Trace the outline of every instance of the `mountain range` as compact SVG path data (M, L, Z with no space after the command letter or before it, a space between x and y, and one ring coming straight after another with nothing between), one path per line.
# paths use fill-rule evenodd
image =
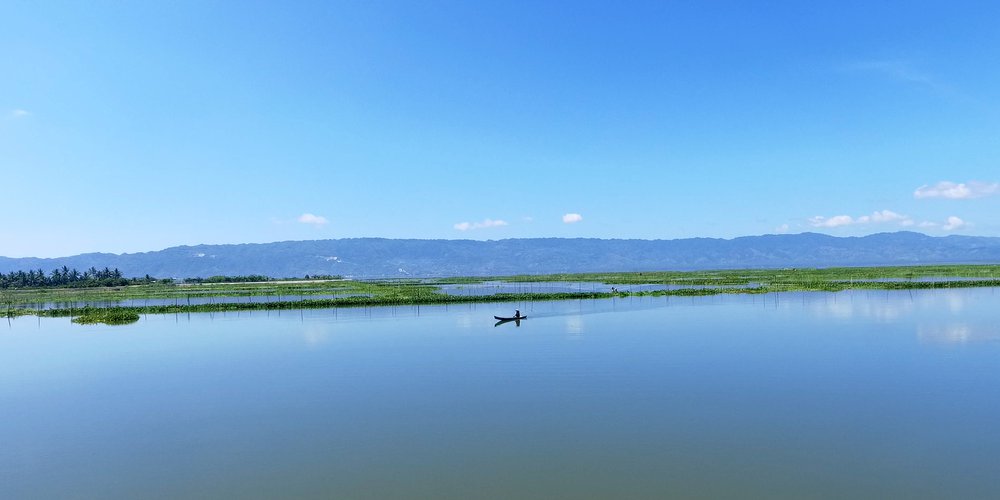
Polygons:
M260 274L275 277L300 277L306 275L338 275L361 278L414 276L418 277L473 276L591 272L896 265L959 263L1000 263L1000 238L965 236L934 237L914 232L896 232L857 237L837 237L814 233L750 236L731 239L699 238L664 240L531 238L481 241L362 238L242 244L179 246L157 251L124 254L90 253L58 258L0 258L0 272L43 269L46 273L61 266L82 270L92 267L118 268L126 276L172 277L176 278Z

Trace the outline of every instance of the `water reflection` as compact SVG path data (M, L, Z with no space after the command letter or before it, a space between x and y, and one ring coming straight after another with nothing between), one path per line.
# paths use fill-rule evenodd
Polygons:
M576 335L582 334L584 331L584 320L583 316L579 315L575 315L571 316L567 316L565 323L566 333Z
M325 325L316 323L311 323L304 326L303 337L305 342L309 347L314 348L326 343L328 341L330 333L328 329Z
M521 327L521 319L499 319L494 325L494 327L496 327L507 324L512 323L517 327Z
M817 293L476 304L147 316L129 326L74 325L66 318L13 318L0 335L0 498L132 498L154 487L164 498L325 498L334 490L339 498L808 498L821 488L833 498L1000 498L991 459L1000 452L995 422L1000 406L999 288L946 291ZM517 306L529 316L521 330L494 330L492 315Z
M869 294L860 297L853 293L834 293L832 294L823 294L823 299L810 303L810 309L814 316L845 320L868 318L884 323L893 321L912 312L916 305L913 300L908 298L891 300L888 296L880 297L873 297Z
M809 310L815 316L842 320L861 319L871 319L883 323L893 322L928 308L939 309L942 303L946 305L947 311L953 314L959 314L966 310L968 299L973 292L969 289L955 289L957 290L847 291L832 293L816 293L812 299L807 302L803 299Z
M961 313L965 308L966 296L959 292L955 291L947 294L947 301L950 312L955 313Z
M459 328L466 329L473 327L473 317L471 314L467 314L463 313L456 316L456 324Z
M918 342L924 344L959 344L983 342L994 342L1000 340L1000 325L970 319L994 316L997 297L995 288L974 288L976 289L873 291L847 291L835 293L817 293L808 300L803 297L802 306L815 317L829 319L847 323L863 320L885 325L913 322Z
M943 325L925 324L917 325L917 337L921 343L961 344L979 342L993 342L1000 341L1000 326L983 324L953 323Z

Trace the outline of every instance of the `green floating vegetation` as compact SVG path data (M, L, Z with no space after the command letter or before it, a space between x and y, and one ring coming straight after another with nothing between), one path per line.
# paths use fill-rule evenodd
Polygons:
M3 316L7 318L15 318L20 316L36 314L34 310L19 308L9 308L3 311Z
M988 280L1000 279L1000 265L988 264L984 265L941 265L874 267L800 268L766 269L746 269L691 271L613 272L609 273L574 273L546 275L519 275L492 279L510 282L549 282L553 281L598 282L610 284L663 284L686 285L744 285L752 283L798 283L869 280L905 280L936 277L949 278L972 278Z
M92 308L85 311L78 316L73 318L72 321L79 324L97 324L101 323L109 325L123 325L137 322L140 318L140 314L136 311L126 308Z
M836 292L847 290L905 290L986 287L1000 287L1000 265L942 265L931 266L807 269L771 269L562 274L545 276L461 277L434 279L414 279L356 280L335 279L304 282L276 281L260 282L176 284L159 282L151 284L84 289L34 289L0 290L0 307L5 307L8 318L24 315L52 317L72 317L76 323L126 324L136 321L144 314L393 306L435 304L597 299L618 297L703 296L726 294L758 294L801 291ZM441 292L440 285L476 286L487 282L526 283L549 282L590 282L616 286L609 291L542 292L520 289L510 292L457 295ZM629 285L663 286L661 290L628 290Z

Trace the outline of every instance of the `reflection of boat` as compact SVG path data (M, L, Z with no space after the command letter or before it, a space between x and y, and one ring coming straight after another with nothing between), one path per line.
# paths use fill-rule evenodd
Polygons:
M528 316L505 317L495 316L493 317L498 320L494 325L495 327L512 322L518 327L519 327L522 319L526 319Z
M524 316L510 317L506 317L494 316L495 319L501 321L513 321L525 319L528 317L525 314Z

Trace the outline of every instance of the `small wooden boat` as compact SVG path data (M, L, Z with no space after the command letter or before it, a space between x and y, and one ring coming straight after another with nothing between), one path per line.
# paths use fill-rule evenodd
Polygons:
M523 316L511 317L506 317L494 316L495 319L499 321L512 321L525 319L529 316L524 315Z

